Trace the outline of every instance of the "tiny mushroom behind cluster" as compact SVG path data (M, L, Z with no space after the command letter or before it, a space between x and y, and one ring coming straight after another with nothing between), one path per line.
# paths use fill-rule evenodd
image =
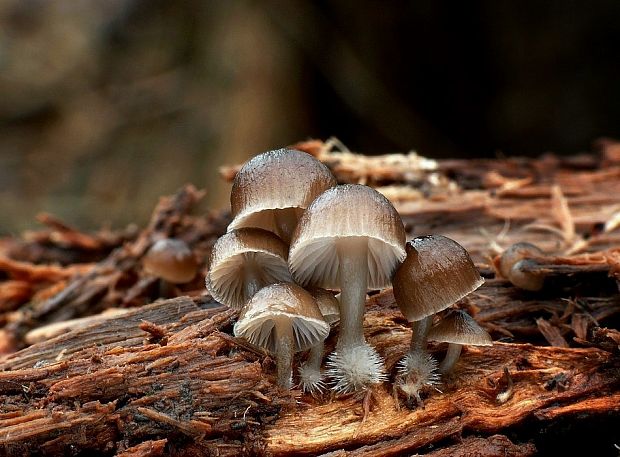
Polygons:
M198 264L192 252L186 243L180 239L168 238L164 238L158 240L152 245L143 258L143 265L145 272L159 278L160 290L160 296L167 296L171 294L171 284L182 284L190 282L196 276L198 269Z
M521 289L531 291L537 291L543 288L544 282L544 276L527 271L527 267L532 263L531 257L543 256L544 254L538 247L533 244L526 242L519 242L512 245L503 252L499 258L499 270L502 276L507 279L515 286Z

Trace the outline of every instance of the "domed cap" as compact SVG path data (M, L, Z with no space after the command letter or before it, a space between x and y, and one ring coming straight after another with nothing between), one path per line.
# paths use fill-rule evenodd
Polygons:
M338 247L342 240L349 238L367 239L368 283L369 289L379 289L389 285L395 268L404 257L405 232L401 218L390 202L382 195L373 189L363 185L346 184L329 189L322 194L306 209L294 233L289 254L289 266L297 282L301 284L333 289L340 288Z
M507 248L501 255L499 259L499 269L502 276L508 279L510 275L510 271L517 262L523 259L531 257L544 255L540 248L531 243L525 242L518 242Z
M415 238L406 245L407 256L394 275L393 284L394 296L404 316L410 321L417 321L443 310L478 288L484 282L466 250L460 244L449 238L438 235L432 235Z
M489 334L468 314L461 310L455 310L445 317L429 331L428 339L432 341L449 343L463 345L484 346L488 346L492 345L492 340Z
M534 291L540 290L544 285L544 275L539 274L529 271L536 263L529 258L539 256L545 255L538 247L530 243L524 242L520 242L512 245L503 252L496 263L502 276L507 279L515 286L525 290Z
M209 270L206 279L206 286L214 299L230 307L239 309L259 290L267 285L279 282L292 280L287 264L287 247L283 241L272 233L261 229L248 228L231 231L219 238L213 246Z
M308 290L315 299L323 317L328 324L333 325L337 323L340 319L340 308L338 300L330 291L320 288L313 288Z
M294 345L293 352L304 351L327 338L330 328L323 318L314 298L301 287L291 283L278 283L266 287L257 292L247 304L234 327L235 336L245 338L251 343L264 348L274 354L276 347L275 333L278 333L278 327L292 326L294 338Z
M184 241L177 239L166 238L161 239L154 243L143 258L143 265L146 272L153 275L161 278L171 283L178 284L186 283L190 281L195 277L198 267L196 260L192 252Z
M280 235L286 243L296 224L304 209L320 194L327 189L336 185L336 179L326 166L309 154L291 149L281 149L263 153L253 158L244 165L237 174L233 183L231 194L231 208L233 219L228 230L244 227L259 227ZM281 217L292 227L281 227L276 213L289 211Z

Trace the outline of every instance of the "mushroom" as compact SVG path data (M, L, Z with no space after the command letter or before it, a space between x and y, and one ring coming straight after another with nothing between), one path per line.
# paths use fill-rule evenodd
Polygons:
M328 363L330 375L336 380L334 389L342 393L364 388L372 384L382 382L385 378L382 359L373 348L366 343L363 331L363 319L367 289L379 289L389 285L392 275L398 264L404 257L405 232L401 218L388 200L376 191L367 186L346 184L329 189L319 196L304 212L293 235L289 256L289 267L296 281L301 285L341 290L340 303L340 331L335 353L331 354Z
M315 394L322 392L324 388L323 377L321 370L321 364L323 359L324 347L324 340L311 347L306 362L299 367L300 385L303 391ZM309 291L315 299L323 317L328 324L332 326L339 322L340 316L339 303L332 293L324 289L318 288L314 288Z
M272 233L261 229L251 228L245 228L228 232L218 239L213 247L208 274L205 280L207 289L216 300L232 308L239 309L259 290L272 283L292 281L287 262L288 249L282 240Z
M330 327L324 320L314 298L309 293L299 286L289 283L277 283L266 287L257 292L247 304L234 327L234 336L243 337L253 344L265 348L275 356L277 367L277 384L283 388L290 389L292 384L292 368L293 356L295 352L304 351L322 341L328 336Z
M246 163L235 176L231 193L231 208L233 219L229 226L229 230L245 227L258 227L275 233L288 244L299 219L305 208L321 193L327 189L336 185L336 179L325 165L307 153L291 149L280 149L259 154Z
M181 284L189 282L195 277L198 269L198 264L192 252L185 242L179 239L165 238L157 241L152 245L143 258L143 265L145 272L154 276L160 278L160 295L165 296L170 295L170 284Z
M427 386L431 386L439 382L436 373L436 363L427 352L427 337L432 321L433 315L451 306L457 301L476 289L484 282L466 250L456 241L441 235L432 235L414 238L406 244L407 257L394 274L393 285L394 297L402 313L412 325L412 337L408 354L399 362L399 377L396 384L409 396L415 396L420 404L419 390Z
M444 358L438 367L441 374L447 374L452 371L460 355L463 345L484 346L492 346L492 340L489 334L468 314L461 310L454 310L431 329L428 335L428 339L437 342L445 342L449 343L448 349Z
M499 258L498 264L498 268L502 276L507 279L515 286L524 290L535 291L542 289L544 282L544 276L528 271L528 267L532 267L533 261L529 258L545 254L536 246L527 242L520 242L514 244L505 250Z

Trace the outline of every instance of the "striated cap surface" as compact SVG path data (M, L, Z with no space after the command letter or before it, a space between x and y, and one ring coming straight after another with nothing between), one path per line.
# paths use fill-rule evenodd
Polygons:
M429 331L428 339L432 341L443 342L455 344L482 346L488 346L492 345L492 340L489 334L468 314L461 310L456 310L445 317Z
M404 316L410 321L416 321L436 313L447 308L482 285L484 281L467 252L459 243L449 238L438 235L432 235L415 238L407 243L406 249L407 253L406 259L398 268L393 280L393 287L395 299Z
M305 208L320 194L327 189L336 185L336 179L326 166L309 154L296 150L284 148L259 154L247 162L235 176L231 193L231 210L233 219L228 229L244 227L256 227L279 233L273 213L274 211L290 209L298 220Z
M282 240L272 233L265 230L253 228L245 228L228 232L217 240L213 247L208 274L205 281L207 288L215 300L228 306L239 309L251 298L248 293L248 282L253 282L255 292L265 286L273 283L292 280L287 263L288 248Z
M368 277L368 288L379 289L389 285L392 275L398 264L404 257L405 231L401 218L390 202L382 195L368 186L351 184L346 184L329 189L319 196L306 210L302 216L292 238L289 254L289 266L296 281L300 284L333 289L339 287L339 250L342 240L349 238L364 239L367 243Z
M292 326L295 346L294 352L306 350L328 337L330 327L323 318L316 302L312 295L296 284L288 283L277 283L266 287L257 292L247 304L234 327L235 336L246 338L251 343L264 348L273 353L276 347L276 335L280 326Z

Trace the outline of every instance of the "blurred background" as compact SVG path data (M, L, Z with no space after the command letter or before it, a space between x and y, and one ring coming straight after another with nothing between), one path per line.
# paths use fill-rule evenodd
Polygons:
M415 150L428 157L490 157L496 155L537 155L546 151L567 154L587 150L599 136L620 137L620 4L619 0L524 2L493 1L465 2L420 1L400 2L359 1L127 0L0 0L0 234L14 234L36 224L33 218L38 211L48 211L81 228L92 229L108 223L117 228L131 222L144 223L159 195L170 193L187 181L208 189L208 204L216 209L227 205L228 187L216 176L219 165L241 162L257 153L313 137L324 139L335 135L353 150L369 153Z

